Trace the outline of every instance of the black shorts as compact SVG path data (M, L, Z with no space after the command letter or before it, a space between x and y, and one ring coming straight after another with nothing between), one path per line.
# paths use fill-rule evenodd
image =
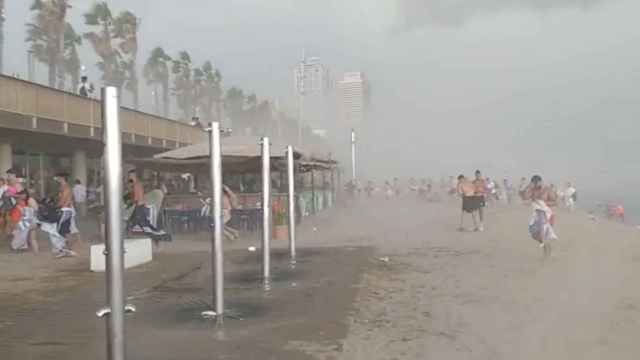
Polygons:
M463 196L462 201L462 210L465 212L472 213L479 210L480 208L484 206L484 197L482 196Z

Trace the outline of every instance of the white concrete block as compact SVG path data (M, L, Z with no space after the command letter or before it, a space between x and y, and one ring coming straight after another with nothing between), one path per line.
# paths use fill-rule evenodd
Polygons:
M124 244L125 251L124 258L124 265L126 269L147 263L152 261L152 242L150 238L136 238L134 239L125 239ZM104 272L106 268L106 255L104 254L105 244L99 244L97 245L92 245L90 253L91 257L90 270L94 272Z

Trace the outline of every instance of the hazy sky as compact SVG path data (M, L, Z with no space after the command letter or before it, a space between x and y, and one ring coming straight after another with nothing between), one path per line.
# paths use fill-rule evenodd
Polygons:
M265 96L291 98L291 69L305 47L308 54L318 56L336 72L361 69L367 73L373 85L373 113L360 137L363 169L376 176L439 175L473 171L478 166L498 176L518 176L536 171L557 179L573 178L587 186L636 183L640 178L640 166L636 154L639 144L640 27L638 21L640 2L636 0L185 0L177 1L110 0L113 10L130 9L142 18L142 51L161 45L173 53L187 48L198 63L209 58L222 70L227 86L236 84ZM9 0L7 6L6 70L25 72L24 24L30 0ZM75 0L72 21L82 29L81 13L92 4L90 0Z

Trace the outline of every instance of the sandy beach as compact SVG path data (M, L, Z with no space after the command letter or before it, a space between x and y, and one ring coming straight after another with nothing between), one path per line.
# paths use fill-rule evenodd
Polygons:
M172 242L152 263L127 272L129 299L140 311L127 319L128 347L133 359L316 359L320 360L527 359L637 359L640 347L635 337L640 329L640 274L635 270L640 260L640 231L604 220L594 222L584 213L558 212L557 231L560 239L554 243L552 256L546 259L526 231L531 209L521 205L491 207L487 212L485 232L457 232L459 213L458 203L420 203L413 199L362 199L350 207L332 209L306 221L300 230L300 261L295 269L289 269L285 241L274 242L274 288L267 294L259 287L259 262L256 254L245 250L257 240L253 238L228 245L226 265L227 306L241 315L227 320L223 328L215 328L197 315L208 308L211 282L208 265L208 236ZM92 314L104 301L104 276L86 272L80 259L62 267L49 269L41 274L26 274L19 279L10 274L0 278L7 287L20 280L25 284L0 294L0 350L11 359L25 358L82 359L89 352L97 359L104 358L104 323ZM44 281L58 286L41 286Z
M605 221L592 222L585 214L559 211L557 229L560 239L554 243L551 259L543 259L541 251L525 230L531 211L525 206L497 207L489 210L484 233L459 233L455 231L458 214L457 206L440 204L416 204L408 200L401 205L383 202L360 205L357 211L362 231L350 234L350 243L375 245L378 264L362 278L343 352L318 355L319 359L582 359L636 359L640 353L636 335L640 327L640 274L636 271L640 258L640 234L636 229ZM396 212L392 217L386 207L394 207ZM334 225L332 232L342 228Z

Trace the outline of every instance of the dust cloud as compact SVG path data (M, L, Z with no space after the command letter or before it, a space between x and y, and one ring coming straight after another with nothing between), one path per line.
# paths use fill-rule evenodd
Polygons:
M137 0L109 0L110 7L131 10L141 17L140 54L143 59L154 46L162 46L172 54L186 48L198 64L208 58L223 72L225 87L238 86L266 98L277 99L295 115L296 105L291 72L304 48L309 56L318 56L337 78L345 71L364 71L371 82L372 104L367 120L357 125L360 135L359 156L361 177L370 178L449 175L481 168L491 175L517 177L537 171L557 181L573 180L583 189L624 193L623 188L640 180L640 164L634 159L638 140L640 105L637 88L640 81L640 27L636 26L640 3L633 0L353 0L307 1L273 0L216 1L186 0L178 6L172 3ZM24 22L29 16L28 1L7 2L6 40L7 72L25 72ZM343 162L348 159L349 142L348 130L351 126L330 115L318 127L334 130L328 134ZM82 32L82 13L92 2L78 1L69 15ZM92 64L97 61L86 48L83 55L92 79L99 76ZM149 105L149 91L141 99Z

